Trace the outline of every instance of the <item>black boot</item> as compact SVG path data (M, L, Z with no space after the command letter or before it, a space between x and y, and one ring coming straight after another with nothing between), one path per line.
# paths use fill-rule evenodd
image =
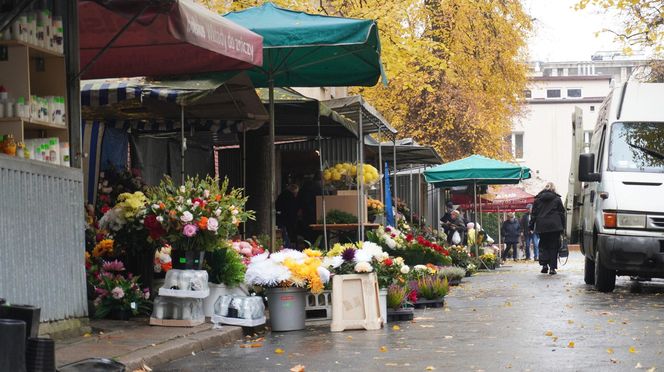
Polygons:
M541 270L541 274L542 273L546 274L548 271L548 267L545 265L544 265Z

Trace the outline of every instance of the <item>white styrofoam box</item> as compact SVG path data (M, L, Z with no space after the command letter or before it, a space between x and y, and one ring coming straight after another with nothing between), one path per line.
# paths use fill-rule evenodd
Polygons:
M157 296L154 301L152 317L158 319L192 320L204 320L205 318L203 311L203 303L202 299Z
M159 295L162 296L186 298L198 298L202 299L208 297L210 292L208 285L208 273L204 270L184 270L172 269L167 272L165 277L164 284L159 290Z
M214 314L211 318L212 323L216 325L221 324L238 326L247 327L253 327L265 324L266 322L266 317L264 316L258 319L248 319L232 318L215 315Z

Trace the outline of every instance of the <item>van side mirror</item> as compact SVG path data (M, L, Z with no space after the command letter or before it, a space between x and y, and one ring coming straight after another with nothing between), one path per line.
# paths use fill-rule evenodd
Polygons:
M579 181L586 182L599 182L601 179L601 173L593 173L595 160L595 154L591 153L580 154L579 160L578 171L578 177Z

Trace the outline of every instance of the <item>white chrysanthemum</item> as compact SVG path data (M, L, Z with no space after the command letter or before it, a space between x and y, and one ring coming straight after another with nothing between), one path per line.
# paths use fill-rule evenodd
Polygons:
M373 271L373 268L369 262L358 262L355 266L354 268L355 272L360 273L369 273Z
M99 222L102 229L114 231L119 231L127 222L123 215L122 209L118 208L113 208L106 212L102 217Z
M248 266L245 275L245 282L250 285L254 285L270 287L276 286L283 282L291 279L291 273L289 269L271 259L265 259L254 261L257 256L254 256L251 263Z
M412 268L416 271L428 271L428 267L420 264L421 265L416 265Z
M396 241L394 240L390 237L385 237L385 244L391 249L395 249L397 245Z
M366 241L362 243L362 250L369 252L374 258L378 259L382 256L383 252L382 248L377 244L369 241Z
M250 264L257 263L263 261L264 261L268 258L269 254L270 253L266 251L266 252L253 256L250 260Z
M281 263L290 258L291 259L299 263L301 263L305 260L307 256L303 253L299 251L291 249L283 249L270 255L270 259L278 263Z
M342 264L344 260L341 256L335 256L331 257L324 257L322 261L322 266L328 268L326 267L332 268L334 269L338 267Z
M367 250L363 249L357 249L359 250L355 250L354 261L357 262L369 262L372 260L373 256L371 252Z
M407 265L403 265L400 270L401 273L404 274L408 274L410 271L410 267Z
M321 266L320 265L317 269L318 274L321 280L324 284L329 282L330 276L330 271L325 268Z

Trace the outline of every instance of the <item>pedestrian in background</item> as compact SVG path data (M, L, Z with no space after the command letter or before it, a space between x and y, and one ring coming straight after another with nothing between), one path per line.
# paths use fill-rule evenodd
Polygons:
M506 245L506 247L502 254L502 258L504 261L507 257L511 248L512 251L512 258L516 261L518 256L517 249L517 244L518 244L521 232L521 227L519 221L515 217L514 213L507 213L507 220L502 223L501 232L503 236L503 240Z
M447 224L449 230L448 239L449 244L457 245L464 241L465 236L466 226L458 210L452 210L450 214L450 220ZM457 237L454 235L457 234Z
M524 248L526 260L530 260L530 246L532 242L533 248L533 256L534 260L538 260L539 254L538 247L539 241L539 237L537 233L531 231L529 227L530 220L531 218L532 206L530 203L527 207L528 211L522 216L520 221L524 243Z
M452 220L451 213L454 209L454 204L450 201L449 200L446 204L446 210L442 217L440 219L441 226L449 241L450 237L450 227L449 225Z
M276 218L277 227L281 230L284 243L284 247L293 248L297 248L297 232L298 210L297 198L299 187L297 184L289 184L285 190L279 195L275 202Z
M542 267L541 273L548 273L552 275L556 274L557 266L558 251L561 245L561 236L566 225L566 212L562 203L561 196L557 194L553 183L549 182L541 192L536 196L529 225L529 231L539 234L539 262Z

